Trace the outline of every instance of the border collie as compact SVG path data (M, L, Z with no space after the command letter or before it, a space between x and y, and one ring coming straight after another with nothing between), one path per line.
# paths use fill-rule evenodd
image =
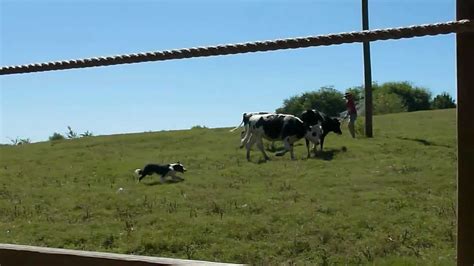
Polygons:
M173 180L183 180L185 179L176 175L177 172L183 173L187 170L186 169L179 161L176 163L162 165L158 164L147 164L142 168L144 169L136 169L135 172L139 177L138 181L140 182L145 176L154 174L155 173L161 176L161 180L160 178L161 183L165 182L165 177L167 176L171 176Z

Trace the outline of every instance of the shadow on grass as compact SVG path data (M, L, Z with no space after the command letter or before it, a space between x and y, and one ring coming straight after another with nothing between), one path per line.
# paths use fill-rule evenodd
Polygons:
M265 149L266 151L271 152L279 152L284 150L284 147L283 146L275 147L270 146L272 145L267 145ZM301 143L294 143L294 146L303 146L303 144Z
M315 157L312 156L311 159L321 159L329 161L329 160L333 160L334 156L339 153L343 152L347 152L347 147L344 146L340 148L342 149L326 149L322 151L318 150L315 155Z
M426 139L414 138L398 137L396 138L402 140L413 141L422 144L426 146L436 146L441 147L452 148L451 146L447 145L437 144L431 141L425 140Z
M184 181L184 179L182 180L178 180L168 179L163 183L162 183L158 180L153 181L148 183L142 182L141 183L147 186L164 185L179 183Z

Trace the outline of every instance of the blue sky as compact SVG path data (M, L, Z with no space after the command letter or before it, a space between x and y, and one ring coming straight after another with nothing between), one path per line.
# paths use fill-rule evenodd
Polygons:
M78 132L91 131L97 135L190 128L196 124L211 127L225 127L239 124L243 111L272 111L281 106L284 99L293 95L331 85L340 91L363 83L362 44L349 44L335 46L149 63L16 75L0 76L1 124L0 143L8 143L10 138L29 138L35 141L45 140L54 132L65 133L68 125ZM111 0L93 1L1 0L1 65L9 65L191 47L250 41L295 37L361 30L361 1L289 1L205 1L125 1ZM408 80L419 86L427 87L435 94L447 91L455 98L455 37L450 35L371 43L373 80L379 82ZM455 19L455 4L453 0L369 0L370 29L449 21Z

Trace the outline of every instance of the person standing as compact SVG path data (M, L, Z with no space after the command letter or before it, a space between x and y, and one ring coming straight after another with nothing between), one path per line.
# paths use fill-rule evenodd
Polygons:
M346 92L344 96L344 97L346 100L347 116L349 116L349 120L348 127L350 133L353 138L355 138L355 121L357 118L357 111L353 95L349 92Z

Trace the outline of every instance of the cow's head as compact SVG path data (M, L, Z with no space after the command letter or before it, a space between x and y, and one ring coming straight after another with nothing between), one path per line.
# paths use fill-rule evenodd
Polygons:
M320 138L323 132L322 128L321 123L317 123L317 124L308 127L307 130L305 137L308 140L315 144L318 144L320 140Z
M341 127L341 123L339 119L337 118L333 118L329 119L329 131L331 131L335 132L335 133L340 135L342 134Z

